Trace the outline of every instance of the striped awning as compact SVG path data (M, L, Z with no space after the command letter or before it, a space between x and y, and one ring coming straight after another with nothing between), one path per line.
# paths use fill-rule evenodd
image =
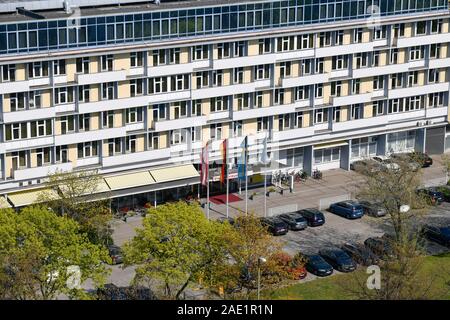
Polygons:
M6 198L7 197L1 196L0 197L0 209L12 208L10 207L12 207Z
M24 191L8 194L8 199L13 203L14 207L19 207L33 204L39 202L39 196L43 193L45 192L49 199L50 198L54 198L55 199L59 197L57 192L53 190L40 188L41 189L35 189L27 191Z
M187 165L165 168L160 169L150 170L150 173L154 180L159 183L191 178L197 177L200 175L192 164L187 164Z
M108 177L104 179L107 184L111 190L117 190L130 188L148 185L155 183L155 181L147 170L143 172L140 172L127 174Z
M348 145L348 142L344 141L339 141L337 142L328 143L324 144L321 144L314 146L314 150L319 150L331 148Z

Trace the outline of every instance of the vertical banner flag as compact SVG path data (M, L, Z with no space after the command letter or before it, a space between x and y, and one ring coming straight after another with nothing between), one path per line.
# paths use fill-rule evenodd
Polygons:
M238 160L238 177L240 181L244 181L246 180L247 160L247 153L248 145L247 147L248 141L248 137L246 136L243 141L241 145L242 149L241 157Z
M225 184L225 180L227 167L227 151L228 153L227 146L227 139L225 139L221 144L220 151L221 149L222 163L221 169L220 182L223 184Z
M267 165L270 161L270 160L268 156L267 147L267 137L265 137L263 143L263 150L261 155L261 159L260 160L262 164Z
M209 142L207 142L205 146L206 147L203 147L201 155L201 172L200 176L201 184L205 186L209 185L208 184L208 177L209 163L209 159L208 152Z

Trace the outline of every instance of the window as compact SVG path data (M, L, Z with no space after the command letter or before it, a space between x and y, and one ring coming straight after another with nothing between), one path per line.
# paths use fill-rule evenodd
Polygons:
M244 69L243 67L233 68L233 83L236 84L242 84L244 81Z
M122 139L120 138L110 138L112 139L108 139L108 155L111 156L115 155L123 153L122 152Z
M66 134L70 132L74 132L75 130L75 117L72 115L68 116L65 116L61 117L60 121L61 129L61 134Z
M380 64L380 52L378 51L374 51L371 56L372 57L371 64L372 67L378 67Z
M254 93L254 106L257 108L262 108L263 106L263 92L259 91Z
M222 86L223 84L223 70L213 70L212 73L213 86Z
M142 67L143 65L143 58L144 52L134 52L130 53L130 66L133 67Z
M357 29L353 29L353 43L360 43L362 42L363 34L363 28L355 28Z
M335 45L343 45L344 39L344 31L342 30L338 30L340 31L335 31L334 35L335 37Z
M351 83L352 85L352 94L360 94L361 80L362 79L352 79Z
M415 72L409 72L408 75L408 86L410 87L414 86L418 84L418 71L413 71Z
M91 157L98 156L98 143L99 142L95 141L94 142L90 142L80 143L77 144L78 154L78 159Z
M218 59L230 58L230 43L219 43L217 46L218 55Z
M127 136L125 140L126 150L127 153L135 153L136 151L136 146L137 142L136 135L130 135L132 136Z
M264 39L259 39L259 44L258 42L259 48L259 53L260 55L263 54L271 53L272 51L272 39L268 38Z
M102 92L102 99L105 100L111 100L115 99L115 83L113 82L109 82L107 83L103 83L101 84Z
M291 128L291 115L289 114L285 114L283 115L279 115L278 118L279 127L279 131L282 131L287 130Z
M40 90L36 90L34 91L30 91L29 94L29 107L30 109L37 108L41 108L42 97L42 93Z
M68 146L66 145L62 146L56 146L56 150L55 155L56 159L54 160L58 163L65 163L69 162L68 155Z
M333 96L337 97L341 96L342 92L342 82L340 81L334 81L336 82L331 82L331 96Z
M149 133L148 136L148 149L150 150L155 149L159 149L159 133Z
M61 88L55 88L54 94L54 98L55 104L59 104L72 103L74 102L73 94L74 88L72 87L63 87Z
M179 64L180 62L180 48L172 48L170 49L169 50L169 63L172 64Z
M53 61L53 74L56 75L62 75L66 74L66 61L64 60L55 60L57 61Z
M275 89L274 92L274 102L273 100L274 105L281 105L285 103L284 99L285 97L285 90L283 89Z
M373 102L372 112L374 117L376 116L380 116L384 114L384 107L385 101L379 100L381 101L377 101Z
M209 58L209 50L208 45L200 45L196 46L193 46L192 49L192 60L194 61L201 60L205 60Z
M338 146L337 148L333 148L325 149L314 150L314 164L319 165L317 164L329 163L335 161L339 161L340 159L340 149Z
M314 124L320 124L328 122L328 109L320 108L322 109L316 109L314 112Z
M331 46L331 32L323 32L319 33L319 46L322 47Z
M239 41L234 43L234 57L241 57L246 56L247 52L246 53L247 43L246 41Z
M88 74L89 72L89 64L90 60L89 57L85 57L81 58L77 58L76 61L76 72L79 73Z
M185 101L180 101L182 102L177 102L173 103L174 115L174 119L177 119L187 117L187 102Z
M440 81L439 77L440 73L438 69L432 69L428 70L428 83L439 83Z
M390 64L396 64L398 63L398 59L399 51L396 47L395 49L391 49L390 52Z
M313 48L314 44L314 35L312 34L306 34L298 36L297 37L297 49L301 50L304 49L309 49Z
M213 140L221 140L222 138L222 124L220 123L216 123L218 124L211 124L210 127L210 138Z
M389 100L388 113L389 114L403 112L403 99L391 99L393 100Z
M210 101L210 111L213 112L217 112L224 111L228 110L228 98L226 97L218 97L214 98L211 98Z
M392 74L391 77L391 87L392 89L401 88L403 85L403 74L399 73L397 74Z
M351 158L364 158L370 156L375 156L376 154L377 144L376 139L375 139L371 137L367 137L365 138L353 139L351 145Z
M438 34L442 33L442 29L443 21L442 19L438 19L436 20L432 20L431 23L431 33L438 33Z
M440 43L438 44L431 44L430 47L430 59L436 59L440 58L441 54L441 45Z
M367 52L362 52L364 53L358 53L355 55L356 61L356 68L358 69L363 67L367 67L368 65L368 57L369 57Z
M420 110L424 104L423 103L423 97L419 96L414 96L416 97L412 97L406 98L405 112L406 111L413 111Z
M52 135L52 120L48 119L49 120L45 120L31 121L30 124L31 137L40 137L45 136Z
M10 107L11 111L16 111L25 110L26 103L25 100L25 93L11 93L10 96Z
M197 142L202 141L202 127L198 126L199 127L192 127L191 130L191 141L193 142Z
M425 35L427 32L427 22L425 21L418 21L417 23L416 21L415 35Z
M403 23L399 24L395 24L394 27L394 38L404 37L405 33L405 24Z
M235 96L237 103L237 109L240 110L249 109L250 107L251 101L250 103L251 97L250 93L246 93L244 94L239 94Z
M27 131L28 133L27 127L27 123L16 123L12 124L6 124L5 127L5 139L6 141L22 139L26 139L28 138Z
M383 90L384 88L384 76L375 76L373 82L373 90Z
M15 81L15 74L16 70L15 65L11 64L12 65L4 65L0 66L0 73L1 71L0 78L0 82L4 82Z
M28 159L28 152L26 151L21 151L17 152L12 152L11 154L12 166L12 170L16 170L21 168L25 168L27 167Z
M352 105L351 108L351 120L355 120L360 119L363 117L362 112L363 109L361 105L357 104L359 105Z
M133 97L143 95L143 79L134 79L130 80L130 96Z
M323 84L316 84L315 87L315 98L323 98Z
M239 121L234 121L233 124L233 137L238 137L242 136L243 130L243 121L241 120Z
M301 60L301 75L307 75L311 74L312 70L312 66L311 68L313 61L311 59Z
M167 114L166 109L167 111L168 105L166 104L159 104L153 106L153 119L154 121L165 120L167 119Z
M153 62L153 66L163 65L166 64L166 50L162 49L158 50L153 50L152 52Z
M255 73L254 77L256 81L257 80L261 80L268 79L270 78L270 70L271 66L268 64L264 65L258 65L254 67Z
M333 122L340 122L341 120L341 107L334 107L333 110L332 114L332 118Z
M280 76L281 78L290 77L291 75L291 62L289 61L287 62L281 62L280 65Z
M303 112L296 112L295 115L295 128L302 128L303 126L303 121L304 117L303 116Z
M171 91L180 91L189 89L189 75L187 74L180 74L182 75L171 76Z
M295 37L293 36L285 36L287 37L283 37L277 38L277 50L278 52L289 51L294 50L294 41Z
M270 118L268 117L259 117L261 118L257 118L257 132L260 132L269 130L269 128Z
M90 129L90 115L88 114L82 114L78 115L78 127L79 131L89 131Z
M421 46L410 47L409 57L410 61L414 61L423 59L424 57L424 48L425 47Z
M348 59L346 55L340 55L338 56L333 56L332 63L332 70L340 70L344 69L348 67Z
M196 86L197 89L204 88L209 86L209 73L208 71L204 71L202 72L198 72L195 74Z
M36 149L37 165L39 167L44 166L42 165L47 165L51 163L51 151L50 147L45 147L47 148L40 148Z
M49 75L48 72L48 62L46 61L44 62L37 62L29 63L28 66L28 76L31 80L33 78L46 77Z
M81 102L89 102L90 100L90 86L88 85L81 85L83 86L78 86L78 101Z
M202 114L202 101L200 100L193 100L191 106L192 104L192 108L191 112L192 116L201 116Z
M309 95L310 87L308 86L301 86L295 88L295 101L304 100L306 100L310 98L310 93Z
M102 127L105 128L113 128L114 126L114 111L103 111L102 114Z
M318 58L314 61L316 61L315 68L315 73L319 74L324 73L324 58Z
M149 87L148 85L149 94L155 94L160 93L167 92L167 77L158 77L154 78L150 78L149 81Z
M143 108L141 107L133 107L135 108L130 108L126 109L126 120L125 118L126 124L128 124L135 123L144 121L143 120Z
M373 32L373 40L381 40L386 39L387 31L387 26L384 25L384 26L379 27L374 29Z
M113 55L103 55L100 60L101 64L101 71L113 71Z

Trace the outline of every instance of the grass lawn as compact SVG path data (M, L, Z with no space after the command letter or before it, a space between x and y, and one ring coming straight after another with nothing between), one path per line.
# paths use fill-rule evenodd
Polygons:
M307 282L300 283L279 289L272 292L265 292L264 297L268 299L295 300L346 300L354 298L345 290L341 284L346 282L347 279L351 279L355 276L351 274L340 274L331 277L321 278ZM433 281L433 285L430 291L431 296L435 299L443 299L450 300L450 252L446 254L435 256L424 257L424 262L421 273L425 275L435 276ZM358 272L365 272L365 269L361 268Z

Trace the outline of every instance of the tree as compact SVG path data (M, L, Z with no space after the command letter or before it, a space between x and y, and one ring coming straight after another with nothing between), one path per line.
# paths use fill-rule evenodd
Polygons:
M109 196L107 190L100 200L97 195L105 190L101 190L102 177L95 171L65 172L56 172L49 175L46 184L46 188L39 194L38 201L45 203L53 210L59 214L71 217L81 225L82 229L93 243L101 243L105 244L111 242L111 237L112 231L109 225L111 219L110 204Z
M356 166L356 170L364 176L364 182L360 184L361 188L357 196L360 199L379 203L385 209L394 232L394 236L387 236L383 238L390 250L389 254L384 255L379 265L381 272L381 288L374 290L368 289L366 283L367 275L356 273L354 280L343 286L359 298L392 300L405 299L423 299L427 297L431 283L430 278L424 280L421 274L422 264L423 245L419 229L415 225L428 210L427 198L417 192L421 184L420 160L404 156L398 156L383 164L372 161L368 161L365 165ZM408 205L411 210L407 212L401 209Z
M260 271L260 284L262 289L268 290L284 279L289 278L288 270L280 261L280 256L283 256L282 251L282 245L281 241L269 234L267 229L262 225L256 216L251 214L247 215L239 215L235 221L233 231L224 234L225 241L229 258L225 263L218 265L214 275L214 281L216 285L224 289L224 294L230 297L244 297L249 298L253 296L257 288L258 272L258 268ZM267 262L261 263L260 258L264 258Z
M136 236L124 246L124 255L125 265L137 264L135 284L157 280L160 294L163 298L173 299L179 299L187 287L193 282L198 283L205 279L217 265L222 264L227 257L226 252L225 234L232 231L231 225L207 220L203 212L197 204L190 204L181 202L169 203L150 209L143 221L143 227L137 230Z
M78 279L80 284L90 278L95 284L101 286L107 274L107 270L102 262L110 260L106 248L91 243L85 234L81 232L79 224L70 218L58 216L46 208L38 206L32 206L23 208L19 214L10 209L5 209L0 212L0 299L53 299L59 294L65 294L72 298L88 298L87 294L77 285ZM77 270L81 271L78 275Z

